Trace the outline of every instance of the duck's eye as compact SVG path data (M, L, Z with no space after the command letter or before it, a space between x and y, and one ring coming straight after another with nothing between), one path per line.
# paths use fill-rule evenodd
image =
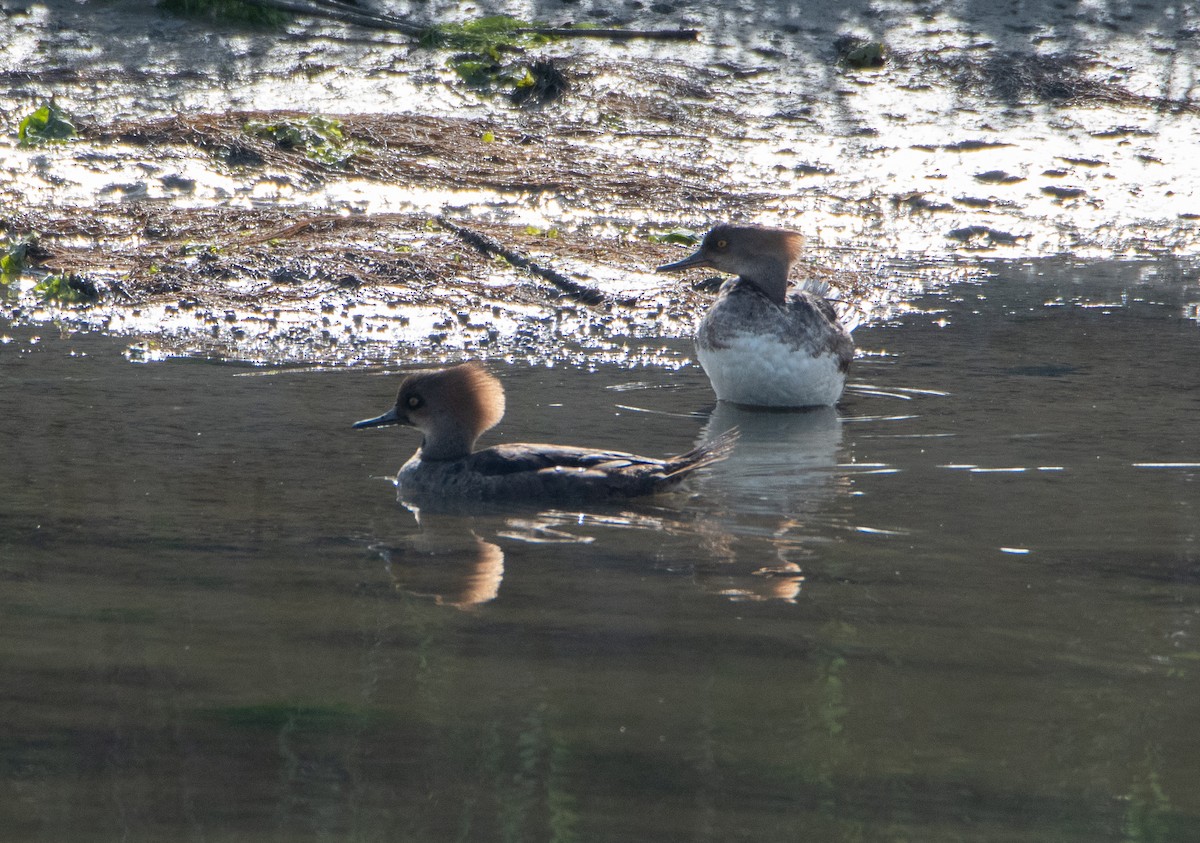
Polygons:
M716 246L717 249L722 250L726 249L728 244L727 240L722 239L717 241Z
M406 405L409 410L415 410L421 408L425 402L422 397L414 394L409 396L406 401Z

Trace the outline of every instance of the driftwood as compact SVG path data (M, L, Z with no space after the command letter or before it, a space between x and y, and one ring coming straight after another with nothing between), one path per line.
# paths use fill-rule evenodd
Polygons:
M573 280L552 269L540 265L530 258L503 245L491 237L451 221L443 216L438 216L434 219L443 227L456 235L466 243L486 255L501 257L513 266L523 269L547 281L572 298L589 305L597 305L610 301L610 297L598 290Z
M355 8L339 0L242 0L245 4L303 15L318 17L368 28L395 31L413 38L422 38L432 27L411 23L395 16ZM557 27L528 27L514 30L518 33L541 35L560 38L602 38L612 40L652 39L667 40L697 40L699 31L688 29L647 30L565 28Z
M647 39L693 41L698 40L700 31L691 29L636 30L610 28L606 29L599 28L593 29L550 27L517 28L516 32L564 38L599 38L613 40Z

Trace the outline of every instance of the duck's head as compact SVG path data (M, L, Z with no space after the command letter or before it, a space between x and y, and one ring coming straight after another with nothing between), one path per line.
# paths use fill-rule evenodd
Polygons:
M786 292L788 272L800 255L804 239L799 233L785 229L757 226L743 226L723 223L716 226L707 233L697 251L688 257L676 262L657 267L657 272L669 272L698 267L708 267L736 275L759 286L771 298L782 302Z
M505 412L505 397L500 381L478 362L471 362L445 369L408 375L401 384L395 406L383 415L354 423L355 429L391 425L405 425L415 427L424 435L420 457L429 460L444 460L461 458L471 453L479 436L499 422Z

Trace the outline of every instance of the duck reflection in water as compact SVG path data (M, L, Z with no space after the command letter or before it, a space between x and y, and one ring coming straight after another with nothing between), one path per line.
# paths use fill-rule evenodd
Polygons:
M802 590L804 564L814 553L815 544L806 534L806 526L841 492L848 490L848 480L836 473L843 426L835 410L829 406L798 411L758 409L718 402L701 436L702 442L729 426L736 426L740 434L737 450L696 484L708 507L720 515L708 529L710 551L725 564L703 577L705 587L736 600L795 600ZM746 560L746 547L761 548L764 538L773 550L774 558ZM725 523L732 513L738 513L738 530L728 530Z
M419 529L395 546L374 545L373 549L383 558L386 572L398 592L418 597L432 598L437 604L469 609L494 600L499 594L504 574L504 553L498 545L480 538L470 527L468 518L425 514L410 507L416 517Z

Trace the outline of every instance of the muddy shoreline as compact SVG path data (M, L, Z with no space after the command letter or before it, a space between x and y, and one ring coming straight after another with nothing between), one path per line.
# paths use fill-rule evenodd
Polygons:
M884 318L907 291L983 272L991 259L1193 258L1200 253L1199 208L1187 144L1200 138L1192 78L1200 16L1181 8L1163 15L1082 8L1073 18L997 17L968 3L850 5L825 19L797 23L785 4L770 5L760 21L731 3L702 12L629 3L616 17L594 6L420 4L421 13L452 17L500 10L558 23L566 16L627 26L695 26L704 34L696 45L559 41L526 50L529 58L554 62L571 84L564 97L535 108L480 94L447 67L448 54L327 22L297 20L283 33L244 31L138 11L133 3L5 3L1 20L16 46L0 72L12 95L0 147L0 237L38 237L30 273L4 287L6 317L156 334L168 353L217 352L252 359L322 359L331 335L368 356L389 345L399 358L484 353L491 348L549 358L563 341L600 334L615 350L629 337L683 338L708 297L698 278L664 281L649 270L680 251L682 237L722 218L790 225L809 237L809 272L821 272L870 318ZM22 116L51 96L74 116L80 134L67 144L21 149L12 138ZM337 121L344 145L324 159L249 128L319 116ZM598 297L590 308L520 267L473 248L437 219L466 225ZM879 69L840 65L833 44L848 31L879 38L890 52ZM49 272L76 279L89 302L45 301L34 285ZM272 331L292 338L264 352Z

